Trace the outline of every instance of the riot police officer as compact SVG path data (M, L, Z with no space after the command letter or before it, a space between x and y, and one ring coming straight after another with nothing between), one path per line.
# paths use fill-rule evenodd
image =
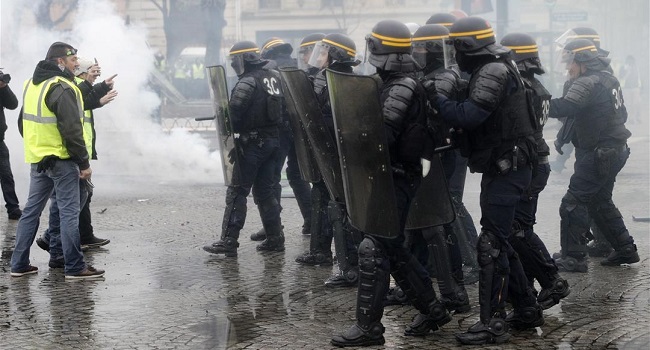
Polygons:
M299 46L297 63L299 68L305 71L311 77L318 73L322 67L313 67L308 64L312 54L315 45L325 37L325 33L313 33L304 37L301 42Z
M239 79L232 91L229 103L230 116L234 132L240 134L230 158L235 162L232 185L228 186L220 240L202 248L210 253L233 257L237 256L238 240L239 234L244 225L247 211L247 197L252 189L254 200L258 207L266 235L264 241L256 247L260 251L284 251L284 236L280 215L280 206L275 193L279 180L275 170L280 158L280 146L278 126L282 117L283 100L279 76L276 71L265 68L269 61L261 59L257 45L250 41L242 41L235 44L230 50L231 65Z
M319 256L331 256L331 243L334 238L339 271L325 281L325 285L329 287L348 287L357 285L358 277L358 262L356 250L361 239L359 232L348 224L344 198L332 198L324 181L313 184L312 196L319 199L318 207L321 212L322 229L319 236L314 236L315 229L312 234L309 254L299 257L296 261L306 264L319 260ZM321 41L316 44L309 62L309 66L322 68L314 77L313 84L324 122L333 138L335 140L334 125L326 77L326 68L334 71L352 74L354 66L360 64L356 59L356 44L348 35L333 33L325 36ZM321 169L321 173L331 169Z
M280 156L276 165L276 173L278 180L275 191L278 203L280 203L282 188L280 184L281 172L286 162L287 164L286 173L289 184L292 189L304 221L302 228L302 234L309 234L311 227L311 215L310 184L306 181L302 179L295 150L292 133L287 112L285 108L279 125L280 139ZM290 56L293 50L292 46L281 39L276 37L272 37L263 43L260 54L262 58L270 61L269 68L274 69L288 67L297 67L297 61ZM251 240L258 241L262 240L266 237L264 229L263 229L251 235Z
M624 166L629 156L629 149L626 143L631 134L624 124L628 117L619 82L611 73L610 60L600 54L592 41L580 38L567 42L562 51L562 61L565 63L571 82L564 97L550 100L550 118L565 117L573 120L572 142L575 148L575 170L570 180L568 191L563 198L560 206L561 226L561 257L555 260L559 268L569 271L587 272L586 238L589 234L591 217L615 250L600 264L607 266L638 262L639 258L636 246L623 221L622 215L612 201L612 195L616 176Z
M515 310L508 324L519 329L541 326L544 322L541 308L529 286L518 255L508 242L519 199L531 183L532 164L536 155L533 125L526 97L526 91L518 71L508 56L509 50L496 43L493 29L487 21L478 17L469 17L456 20L449 33L456 51L456 60L461 70L471 74L467 99L461 102L451 100L441 94L437 94L438 109L445 120L454 126L462 128L467 138L461 150L468 158L469 169L473 172L482 173L480 203L482 216L480 221L482 227L477 246L478 260L481 269L479 287L480 320L464 333L457 334L456 338L463 344L501 343L509 340L508 325L505 321L505 303L509 296Z
M543 242L533 229L536 219L537 205L539 194L546 186L550 173L550 167L548 159L550 150L543 136L543 128L548 117L551 95L535 76L545 73L538 55L538 46L533 37L524 33L510 33L501 40L501 45L511 49L511 54L523 79L525 87L531 93L536 123L535 137L537 149L537 162L529 188L524 193L518 202L516 219L513 225L513 231L509 238L509 242L519 255L531 286L536 278L542 288L538 296L538 302L542 308L546 309L556 304L570 293L569 283L558 274L558 269Z
M451 239L455 239L458 243L462 257L462 262L466 267L463 282L467 284L475 283L478 279L478 265L475 250L478 234L472 216L466 208L463 201L467 170L467 158L460 153L458 148L451 152L446 152L441 156L447 172L449 189L456 213L456 220L446 228ZM450 63L450 70L436 81L437 86L441 91L448 91L447 96L454 100L465 99L467 91L467 81L469 74L459 71L454 61ZM444 26L448 30L457 19L454 15L447 13L436 13L427 20L427 24ZM425 75L436 74L437 66L443 63L439 62L435 65L428 65L425 69ZM457 259L454 252L452 252L452 259ZM426 72L427 68L434 71ZM449 55L453 60L453 54ZM451 96L452 91L455 97Z
M558 132L554 145L558 155L552 167L555 169L565 169L565 163L573 151L573 147L571 140L573 133L573 126L574 120L569 118L561 117L562 126ZM591 41L596 47L598 54L603 57L609 57L609 52L601 47L601 42L599 34L593 28L585 27L575 27L564 33L555 42L560 45L565 45L570 41L576 39L586 39ZM597 223L592 220L591 225L591 231L593 238L587 245L587 250L590 257L606 257L613 251L612 247L602 234L602 230ZM563 96L565 95L573 80L569 79L564 83ZM614 74L610 65L605 69L610 73ZM559 257L562 253L556 253L553 257Z
M430 250L430 258L434 259L437 279L441 295L441 300L450 311L465 312L470 309L468 296L464 286L463 262L461 256L461 243L464 249L471 249L472 245L467 241L461 219L455 218L457 231L451 224L434 227L430 229L420 230ZM412 37L413 56L420 66L424 75L420 80L425 84L436 84L436 90L454 100L463 100L466 93L467 82L461 79L457 71L446 68L451 66L453 58L453 45L448 45L449 31L442 25L428 24L419 28ZM451 182L454 176L459 176L463 179L453 179L464 186L466 164L461 164L462 169L456 170L457 163L456 158L457 150L444 151L441 157L447 183ZM441 120L436 120L438 133L437 139L442 141L439 146L445 146L450 138L449 131L450 127ZM460 201L453 201L456 206ZM417 232L412 232L417 239ZM472 254L475 261L477 255ZM461 212L456 207L456 212Z
M422 87L413 76L418 67L411 55L411 35L408 28L402 23L394 20L384 20L376 24L366 39L369 62L375 67L382 82L379 92L385 137L387 142L395 194L400 233L393 239L366 233L359 247L359 267L360 273L357 300L356 324L341 334L334 336L331 341L334 346L370 346L384 343L384 328L381 322L383 314L383 297L387 292L391 274L419 312L406 330L405 335L423 336L449 322L451 318L444 306L437 298L430 279L425 270L405 246L403 230L405 226L410 204L422 179L422 168L419 162L425 151L426 140L421 132L422 118L426 118L426 97Z

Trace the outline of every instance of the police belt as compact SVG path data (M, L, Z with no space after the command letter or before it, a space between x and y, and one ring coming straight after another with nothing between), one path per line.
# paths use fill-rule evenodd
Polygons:
M275 126L263 127L254 129L244 132L240 133L240 138L245 142L249 140L255 140L261 138L274 138L279 137L278 127L274 125Z

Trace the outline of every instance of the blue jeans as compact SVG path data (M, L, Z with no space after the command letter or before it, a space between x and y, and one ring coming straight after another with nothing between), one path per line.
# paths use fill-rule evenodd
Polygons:
M60 212L57 204L56 195L56 191L54 191L50 198L50 206L49 225L47 230L43 235L42 239L48 243L50 247L50 260L56 260L64 258L62 247L60 224ZM79 180L80 204L80 208L84 206L88 197L88 193L85 180Z
M37 164L32 164L30 174L30 186L28 199L17 227L15 247L11 259L11 271L21 271L29 265L29 253L39 226L40 216L48 200L55 190L57 194L56 201L59 212L62 248L65 261L65 274L77 274L85 268L84 258L80 248L80 241L78 227L78 221L80 209L79 176L79 169L77 164L69 160L56 160L54 167L41 173L37 172Z

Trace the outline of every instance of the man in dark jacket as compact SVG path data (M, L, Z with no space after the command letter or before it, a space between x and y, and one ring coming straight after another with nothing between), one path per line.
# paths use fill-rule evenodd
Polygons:
M22 213L19 207L19 202L15 190L15 184L10 164L10 158L9 151L4 141L5 134L7 127L4 111L5 107L13 111L18 105L18 101L15 95L9 86L10 74L3 74L0 70L0 184L2 189L9 220L18 220Z
M23 110L22 115L26 162L31 164L30 181L30 191L27 204L17 227L16 242L11 261L11 276L18 277L38 272L38 268L29 264L29 254L39 223L40 216L53 191L57 193L56 200L60 213L60 224L63 258L65 262L65 279L73 279L101 278L104 272L85 263L80 248L78 221L80 206L80 190L79 181L89 179L92 173L89 162L89 153L83 128L83 104L81 93L74 82L73 72L78 65L75 50L71 45L56 41L50 47L44 60L38 63L32 78L25 83Z

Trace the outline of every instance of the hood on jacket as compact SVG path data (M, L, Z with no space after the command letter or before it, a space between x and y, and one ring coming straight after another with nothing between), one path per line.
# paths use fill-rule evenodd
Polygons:
M37 85L47 80L56 76L60 76L74 82L74 74L66 68L63 72L59 68L57 64L52 61L48 60L41 60L37 65L33 74L32 80L33 84Z

